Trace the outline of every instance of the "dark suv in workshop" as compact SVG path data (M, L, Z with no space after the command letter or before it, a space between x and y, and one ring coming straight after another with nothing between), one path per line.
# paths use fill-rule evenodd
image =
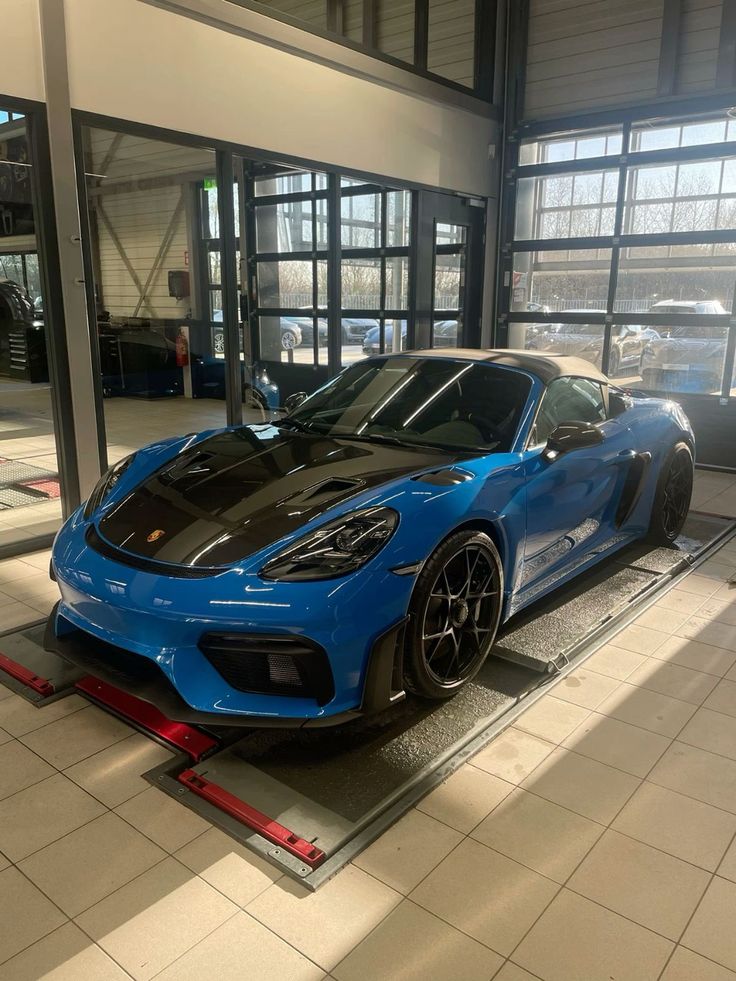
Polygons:
M649 341L646 346L642 363L643 387L656 391L719 392L729 325L722 320L715 320L711 323L699 323L657 327L658 337ZM665 300L652 305L649 312L676 316L697 315L723 316L729 313L718 300L684 301Z

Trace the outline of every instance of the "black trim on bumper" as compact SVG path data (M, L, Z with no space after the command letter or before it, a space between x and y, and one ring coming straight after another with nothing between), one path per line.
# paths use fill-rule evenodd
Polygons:
M81 668L89 674L154 705L171 720L211 727L278 728L324 728L336 726L388 707L403 697L403 692L394 691L403 653L404 619L376 639L371 652L361 707L332 715L315 718L266 717L206 712L195 709L186 703L157 665L152 660L99 640L78 628L62 637L56 636L55 623L59 605L57 602L48 618L44 638L44 648Z
M335 687L329 660L323 648L309 639L301 636L239 633L235 631L221 632L213 631L201 637L198 646L204 657L230 687L242 692L314 699L320 707L328 704L335 696Z

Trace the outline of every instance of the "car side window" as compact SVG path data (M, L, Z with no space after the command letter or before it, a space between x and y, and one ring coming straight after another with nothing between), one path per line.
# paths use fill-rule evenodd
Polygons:
M599 383L583 378L566 377L556 379L550 383L542 399L530 439L530 446L545 443L552 431L561 423L575 421L598 423L606 419L606 412L602 389Z

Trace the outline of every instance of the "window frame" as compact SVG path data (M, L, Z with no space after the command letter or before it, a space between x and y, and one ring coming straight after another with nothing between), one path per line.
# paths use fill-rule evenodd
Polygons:
M315 25L272 7L268 3L257 0L231 0L238 6L362 53L393 67L400 68L427 80L489 103L494 101L494 64L489 55L495 48L499 0L475 0L473 47L473 84L470 88L427 69L429 44L429 0L414 0L413 41L413 62L404 61L384 52L378 47L376 26L377 0L362 0L362 36L359 42L344 35L343 5L339 0L325 0L325 28Z
M522 268L540 252L549 273L556 265L564 276L571 252L586 250L611 250L611 261L603 271L609 275L605 306L597 318L566 310L565 321L598 322L603 328L602 372L609 371L615 332L627 325L685 327L719 321L728 330L719 387L705 390L651 389L651 394L696 396L710 399L735 397L734 363L736 359L736 289L731 299L731 308L722 314L688 314L672 315L653 312L631 313L617 309L622 274L629 269L631 249L665 247L670 258L669 268L699 269L701 264L727 267L729 259L736 266L736 228L636 233L626 230L624 216L636 202L630 196L630 175L645 165L674 165L678 176L680 165L721 160L720 185L722 189L725 161L736 157L736 133L724 127L725 141L639 150L637 126L648 121L645 109L612 114L592 114L563 125L558 121L522 125L507 146L509 157L504 183L505 199L501 225L501 256L498 276L496 345L507 346L509 327L514 324L553 323L560 319L560 312L513 310L522 301L514 301L514 265L520 255L530 258L517 264ZM613 234L553 239L516 239L515 232L519 180L611 169L619 172ZM576 143L605 135L607 148L613 131L621 133L621 152L593 157L579 157ZM654 125L684 126L725 116L725 109L686 111L677 119L650 119ZM576 144L572 159L549 161L544 148L561 140ZM536 146L539 162L520 163L527 145ZM683 256L678 247L704 247L703 255ZM733 246L735 255L712 255L723 245ZM676 186L672 196L673 205L678 202ZM724 201L736 194L727 191ZM538 217L532 217L536 233Z

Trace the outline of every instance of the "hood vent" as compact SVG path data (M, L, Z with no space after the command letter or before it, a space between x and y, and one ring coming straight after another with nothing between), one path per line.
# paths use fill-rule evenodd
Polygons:
M307 488L298 494L288 499L289 505L314 505L354 491L363 485L364 481L339 478L331 478L320 483Z

